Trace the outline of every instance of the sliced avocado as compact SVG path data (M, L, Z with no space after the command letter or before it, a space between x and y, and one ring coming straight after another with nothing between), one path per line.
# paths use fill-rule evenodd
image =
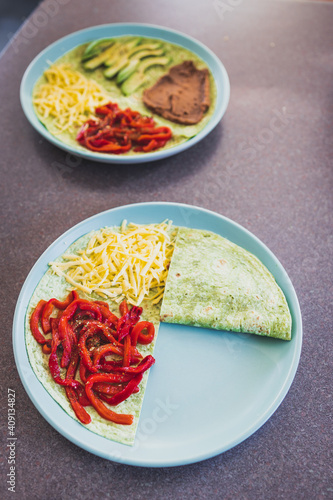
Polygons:
M83 63L84 68L89 70L93 70L100 66L108 59L114 55L114 54L117 50L119 46L118 42L116 42L108 48L104 50L96 56Z
M139 44L141 40L141 37L136 37L124 42L117 42L118 44L118 49L116 54L114 54L105 61L105 66L109 66L114 65L118 56L124 56L125 54L129 56L131 50Z
M106 78L113 78L121 69L125 67L128 62L128 57L125 53L125 55L117 58L112 65L113 66L108 67L103 73Z
M147 79L147 75L145 73L146 70L151 67L157 65L165 66L170 62L170 58L165 56L163 57L150 57L145 59L140 62L135 72L128 78L124 82L121 86L121 90L124 95L129 95L131 94L144 84Z
M140 62L140 64L138 68L138 72L143 73L151 67L155 65L165 66L166 65L170 62L170 57L165 56L163 57L151 57L147 58Z
M137 52L134 56L130 58L127 65L118 73L117 78L117 84L121 84L125 80L134 72L139 64L141 59L151 56L161 56L165 53L163 49L158 49L154 50L144 50Z
M155 50L161 48L162 44L162 42L149 42L151 43L146 43L140 44L135 47L131 50L131 55L133 55L137 53L138 51L147 50Z
M105 39L101 39L92 41L86 48L82 56L82 60L83 62L97 55L102 51L106 49L111 46L114 42L114 39L107 38Z

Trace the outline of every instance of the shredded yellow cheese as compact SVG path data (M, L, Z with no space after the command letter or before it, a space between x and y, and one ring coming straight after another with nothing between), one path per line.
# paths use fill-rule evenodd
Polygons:
M33 98L33 102L39 115L42 119L53 118L53 123L60 133L81 125L86 121L94 116L95 107L110 102L110 97L106 92L99 84L92 80L87 79L85 76L71 68L69 64L51 65L44 73L46 82L39 87Z
M93 234L88 243L86 248L75 253L62 255L62 262L51 262L50 266L56 274L65 278L71 285L89 295L93 292L104 298L108 297L119 303L124 299L134 305L139 305L145 299L149 299L152 304L156 304L162 299L169 266L174 246L174 234L171 221L165 221L159 224L140 225L124 221L118 230L111 228L105 228Z

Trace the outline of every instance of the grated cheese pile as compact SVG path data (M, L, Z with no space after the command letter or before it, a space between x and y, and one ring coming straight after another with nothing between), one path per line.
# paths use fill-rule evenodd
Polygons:
M140 225L124 221L118 231L111 228L105 228L93 234L86 248L74 254L66 254L62 256L62 262L51 262L50 266L57 275L62 276L73 286L89 295L93 292L104 298L108 297L119 303L125 298L130 304L139 305L145 299L149 299L152 304L157 304L162 298L174 245L174 238L171 229L172 221L165 221L159 224Z
M102 87L94 81L88 79L78 71L72 70L69 64L51 65L44 73L47 83L42 84L33 98L33 102L41 119L45 119L50 117L54 118L54 124L59 130L59 134L76 126L80 126L89 119L94 117L95 108L110 101L110 97Z

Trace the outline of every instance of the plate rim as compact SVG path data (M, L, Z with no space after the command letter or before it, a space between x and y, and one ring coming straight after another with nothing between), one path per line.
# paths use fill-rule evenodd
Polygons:
M170 157L188 149L204 139L219 123L227 110L230 98L230 80L225 66L216 54L208 47L199 40L180 31L163 26L147 23L121 22L119 23L107 23L93 26L75 31L64 36L51 43L36 55L28 65L21 80L20 89L20 103L25 116L31 126L47 141L70 154L92 161L109 164L134 164L147 163ZM80 150L63 143L50 133L39 120L33 109L30 92L28 100L26 95L28 90L33 91L29 84L29 79L33 73L35 66L52 50L63 43L92 32L111 28L120 29L144 29L161 31L165 35L171 35L182 38L187 42L194 45L208 56L215 65L214 71L208 62L200 56L209 67L217 87L217 98L214 113L204 128L197 134L183 143L165 150L147 153L140 156L126 156L98 153ZM79 42L74 44L72 48L85 42ZM220 79L215 79L215 71ZM127 33L123 33L114 36L123 36ZM223 92L219 91L219 87L223 87ZM169 39L170 43L178 44ZM34 83L39 79L34 78ZM68 48L66 52L72 49Z
M277 257L260 239L247 229L238 223L214 211L193 205L183 203L167 202L144 202L128 204L105 210L82 220L67 230L55 239L38 258L25 279L18 297L13 318L12 337L12 342L16 367L25 390L36 409L53 428L70 441L81 448L103 458L124 464L142 467L170 467L186 465L212 458L229 450L246 440L265 424L282 403L290 388L296 375L301 353L303 332L301 310L296 292L289 276ZM23 339L25 335L24 322L28 305L35 288L27 290L28 286L36 271L50 251L69 235L88 224L110 213L115 214L128 208L153 207L152 206L182 208L198 211L218 218L243 232L257 243L279 268L283 275L283 279L288 287L288 294L292 295L293 303L296 338L292 360L287 375L283 378L283 383L276 394L274 399L261 417L251 424L237 437L223 446L219 445L181 460L174 459L170 460L161 459L153 461L146 457L138 459L128 456L107 453L96 446L87 445L56 421L52 420L41 402L37 400L28 382L29 378L33 377L42 390L42 399L47 399L51 398L54 403L58 405L44 387L35 374L29 362L25 340L24 349L27 366L21 365L19 350L22 345L18 343L22 326L20 322L23 318ZM82 425L77 422L62 409L65 420L70 419L81 429ZM110 443L109 439L92 433L95 437L97 442L101 441ZM28 293L28 300L23 312L21 310L21 304ZM65 242L65 249L85 232L69 242ZM131 447L110 441L116 445L131 450ZM84 432L92 432L84 428ZM29 372L27 376L25 369Z

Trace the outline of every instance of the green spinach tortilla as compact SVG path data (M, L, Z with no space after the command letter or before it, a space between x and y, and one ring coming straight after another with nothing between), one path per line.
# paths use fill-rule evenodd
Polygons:
M158 149L158 151L171 148L186 141L195 136L207 125L215 110L216 96L216 85L213 76L209 70L210 88L210 107L200 122L194 125L184 125L172 122L161 117L154 113L145 106L142 100L142 95L144 90L152 85L163 75L167 73L172 66L179 64L187 60L192 60L198 69L209 69L205 63L197 55L186 49L180 46L163 41L163 46L165 50L165 54L170 57L170 62L165 66L153 66L146 71L147 81L137 90L128 96L124 96L121 91L114 78L110 79L105 78L103 72L103 68L98 68L93 71L90 71L84 68L81 61L82 56L88 44L81 45L68 52L51 64L61 64L65 63L70 64L72 69L78 71L87 78L96 82L103 87L110 96L110 101L117 103L120 109L124 109L128 107L135 111L139 112L143 115L152 116L158 126L166 126L172 129L172 137L163 148ZM62 142L81 151L88 151L76 141L76 136L80 127L59 133L59 129L54 125L54 120L52 116L45 118L39 114L35 105L35 112L39 119L52 135L56 137ZM37 82L33 91L33 98L37 94L41 86L46 83L45 76L42 75ZM121 154L126 156L133 155L148 154L131 151ZM156 41L155 39L144 38L141 43L150 43ZM120 37L125 42L132 37Z
M179 228L167 279L161 310L161 321L237 332L245 332L287 340L291 340L291 316L284 294L267 268L251 253L219 235L208 231L185 228Z

